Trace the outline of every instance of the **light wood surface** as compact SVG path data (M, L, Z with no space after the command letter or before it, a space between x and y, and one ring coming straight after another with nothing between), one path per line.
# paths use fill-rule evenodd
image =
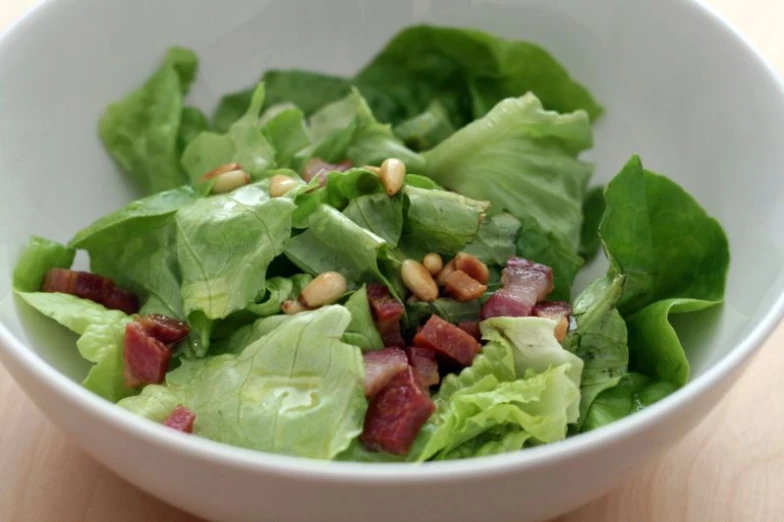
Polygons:
M637 477L600 499L558 520L564 522L784 522L784 353L784 328L783 324L761 350L739 383L701 425L663 458L649 467ZM43 417L0 365L0 522L148 522L152 521L199 522L196 518L176 510L141 492L116 477L85 455ZM784 36L780 27L784 16L784 0L709 0L710 4L747 36L784 75ZM0 0L0 31L7 26L38 0Z

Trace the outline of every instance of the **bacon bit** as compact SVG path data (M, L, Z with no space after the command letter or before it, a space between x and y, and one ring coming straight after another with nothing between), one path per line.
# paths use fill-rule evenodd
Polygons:
M445 356L463 366L470 366L474 358L479 352L481 348L479 342L468 333L433 314L422 329L414 338L414 345L419 347L428 348L440 354Z
M461 270L458 269L450 273L446 278L444 284L444 292L451 297L459 301L464 302L470 301L481 297L487 289L487 286L480 283Z
M372 397L389 383L393 377L408 367L408 360L404 351L399 348L392 347L376 351L368 352L363 354L365 366L365 393L366 397Z
M151 314L140 317L137 321L143 328L146 334L166 345L170 345L178 342L184 338L189 334L189 328L187 324L177 319L157 314Z
M119 310L129 315L131 315L138 312L140 307L137 297L130 292L122 288L114 286L103 304L106 308Z
M513 288L522 287L531 288L536 291L536 302L544 299L553 289L553 274L552 269L548 266L530 261L526 259L513 257L507 261L507 266L502 273L502 283L505 288Z
M472 321L470 322L462 322L457 324L458 328L464 331L470 335L478 341L481 341L481 332L480 325L478 321Z
M372 283L367 286L368 299L371 310L375 320L378 331L382 338L385 347L397 347L404 348L406 345L401 333L400 320L405 312L405 308L400 302L390 295L388 288L380 284Z
M191 434L193 431L196 416L193 412L181 405L178 405L166 419L164 420L163 425L181 432Z
M481 318L486 319L491 317L506 316L515 317L530 316L536 303L552 291L553 287L553 275L550 267L520 258L510 258L507 263L507 267L502 271L502 283L504 288L495 292L493 296L486 302L481 311Z
M535 316L548 318L556 321L555 336L558 341L562 341L565 337L568 331L571 312L571 307L568 302L558 301L543 301L538 303L534 306L533 313Z
M135 297L127 291L116 286L111 279L92 273L59 268L54 268L49 270L45 276L41 289L44 292L55 292L64 293L91 300L108 308L120 310L129 314L136 313L138 309L138 302Z
M360 436L360 440L369 450L376 451L382 450L397 455L407 455L422 426L435 410L435 405L423 388L414 369L410 367L397 374L371 401L365 418L363 432Z
M484 263L475 256L461 252L456 255L454 259L455 263L455 268L464 272L481 284L486 285L489 279L489 270L485 263Z
M306 164L303 169L302 178L308 183L312 181L315 177L319 176L319 185L323 187L326 182L326 177L329 172L336 171L343 172L350 169L353 165L352 161L345 160L336 164L331 164L324 161L319 158L311 158Z
M437 385L441 379L438 370L438 365L435 352L427 348L415 347L409 347L406 351L408 356L408 360L412 366L417 372L421 382L426 387Z
M163 382L165 374L168 368L171 352L168 347L158 340L149 335L141 324L133 321L126 326L123 354L124 364L124 380L127 387L134 388L142 384L158 384Z

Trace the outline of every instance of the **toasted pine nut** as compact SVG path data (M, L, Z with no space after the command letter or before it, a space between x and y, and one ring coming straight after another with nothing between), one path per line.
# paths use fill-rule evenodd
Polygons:
M208 180L213 179L223 174L233 171L242 169L239 163L233 162L235 163L230 163L219 166L213 169L202 176L199 181L203 182Z
M370 172L371 172L376 175L380 175L381 170L379 167L370 165L363 165L361 168Z
M297 180L291 177L279 174L271 177L270 180L270 185L269 192L271 197L275 198L283 196L298 184Z
M555 335L556 339L560 342L565 338L568 331L570 321L565 316L561 316L558 320L555 329Z
M440 255L434 252L432 252L425 255L423 260L423 264L433 277L437 276L443 267L443 261Z
M450 274L456 270L455 265L455 260L453 259L447 263L438 274L436 280L439 286L443 286L447 278Z
M281 309L285 315L294 315L301 312L307 311L307 308L303 304L296 300L286 300L281 303Z
M347 282L343 275L337 272L324 272L316 277L309 283L305 287L300 294L299 299L302 304L309 308L315 308L332 303L339 299L347 291Z
M423 301L432 302L438 298L438 288L433 278L428 270L420 263L412 259L407 259L402 263L401 270L401 275L404 285L418 298Z
M395 158L388 158L382 163L379 174L379 177L386 192L389 196L392 196L399 192L402 187L405 180L406 170L405 164L401 161Z
M230 192L240 187L250 183L250 176L245 172L241 170L236 170L224 173L215 178L215 183L210 191L214 194L222 194Z
M461 252L455 256L455 268L464 272L477 281L482 284L487 284L489 277L489 269L483 262L476 257L472 255Z

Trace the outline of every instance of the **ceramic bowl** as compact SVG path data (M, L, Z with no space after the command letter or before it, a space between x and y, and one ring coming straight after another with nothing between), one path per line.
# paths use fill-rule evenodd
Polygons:
M166 501L207 519L225 521L450 521L521 522L544 519L572 509L608 491L685 435L723 396L782 315L784 280L784 177L780 174L784 159L784 92L774 72L740 35L698 2L683 0L351 0L229 0L220 2L203 0L49 0L34 10L0 39L0 297L0 359L42 411L93 457L133 484ZM608 180L632 153L639 153L649 168L670 175L690 192L727 228L733 255L725 306L680 323L694 372L690 384L660 403L608 427L558 443L494 457L412 466L325 463L253 452L179 434L128 414L77 385L86 369L73 348L73 336L12 300L9 274L22 245L31 232L62 240L94 219L126 203L136 195L101 147L95 127L103 107L135 86L153 70L167 47L175 43L194 48L201 57L201 71L190 101L210 111L222 93L251 84L266 67L298 67L350 75L403 26L416 23L468 26L543 44L605 105L607 112L596 126L596 178Z

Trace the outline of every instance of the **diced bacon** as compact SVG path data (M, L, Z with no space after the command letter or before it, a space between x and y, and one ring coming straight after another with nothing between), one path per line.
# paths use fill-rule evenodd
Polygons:
M126 327L123 352L124 366L124 380L127 387L134 388L142 384L157 384L163 382L171 356L171 351L160 341L147 334L143 326L137 322L131 322Z
M196 416L193 412L181 405L178 405L164 421L163 424L166 426L181 432L191 434L193 431Z
M139 312L139 303L137 297L132 293L122 288L115 286L112 289L107 298L103 303L106 308L119 310L129 315Z
M438 365L435 352L427 348L417 347L410 347L406 350L410 364L417 372L421 382L426 387L434 386L439 383L440 377L438 369Z
M560 301L541 301L536 304L533 309L533 315L540 317L545 317L554 319L562 317L569 317L571 314L571 307L568 302Z
M143 316L137 320L142 326L147 334L167 345L173 344L185 338L189 333L189 328L187 324L177 319L157 314L152 314Z
M138 309L138 301L131 293L123 289L116 287L114 282L110 279L99 275L86 272L60 268L53 268L48 271L42 284L41 291L46 292L55 292L64 293L91 300L111 309L117 309L129 314L136 313Z
M401 333L400 321L405 311L405 306L392 296L386 286L374 283L367 286L368 298L369 304L373 315L375 319L377 328L382 338L385 347L397 347L404 348L406 344Z
M535 304L535 293L526 289L517 289L514 293L510 290L504 289L500 289L493 294L487 302L483 305L480 315L483 320L494 317L521 317L530 316Z
M454 259L455 263L455 268L464 272L473 279L484 285L489 281L489 271L487 266L475 256L461 252L456 255Z
M389 383L393 377L408 367L408 359L405 352L399 348L386 348L381 350L363 353L365 368L365 393L366 397L372 397Z
M382 450L397 455L407 455L422 426L435 410L435 405L421 385L413 368L408 367L405 371L398 373L371 401L365 417L363 432L360 436L360 440L368 449L376 451Z
M415 335L414 342L415 346L431 349L441 355L445 356L463 366L470 366L474 358L479 352L481 348L479 342L468 333L433 314L426 323L420 332Z
M508 260L507 266L502 273L502 280L503 288L495 292L482 308L481 315L482 319L501 316L519 317L532 315L534 305L553 290L553 275L550 267L521 258L512 257Z
M481 341L481 331L480 326L478 321L470 321L468 322L462 322L457 324L458 328L464 331L470 335L478 341Z
M342 172L350 169L353 165L351 161L346 160L336 164L331 164L324 161L319 158L311 158L306 164L302 173L302 178L307 182L309 182L318 176L320 178L319 183L322 187L326 181L326 177L329 172L336 171Z
M444 284L444 292L458 301L465 302L477 299L482 296L487 289L487 286L480 283L461 270L458 269L450 273L446 278Z
M559 341L563 340L567 334L570 322L571 308L569 302L559 301L542 301L535 305L532 313L536 316L548 318L556 321L555 336Z
M505 289L509 289L521 287L532 289L535 293L536 297L535 302L542 300L553 290L553 276L552 269L548 266L530 261L522 258L512 257L507 262L507 266L502 273L502 284Z

